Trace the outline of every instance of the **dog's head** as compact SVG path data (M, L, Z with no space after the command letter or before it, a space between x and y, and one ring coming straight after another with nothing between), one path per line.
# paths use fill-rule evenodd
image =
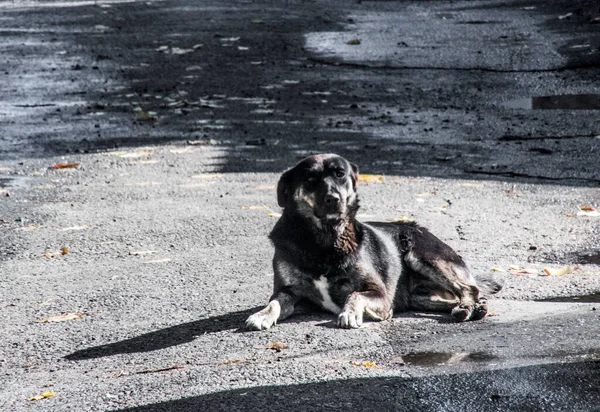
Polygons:
M278 205L291 212L296 212L302 216L323 223L336 223L348 218L351 214L355 213L358 207L358 201L356 193L356 187L358 176L358 167L340 156L333 154L320 154L305 158L294 167L285 172L280 178L277 189Z

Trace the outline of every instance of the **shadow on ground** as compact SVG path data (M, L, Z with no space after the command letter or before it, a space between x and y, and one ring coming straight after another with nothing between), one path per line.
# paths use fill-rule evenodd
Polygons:
M600 402L600 395L595 384L600 378L600 361L574 363L537 365L508 369L413 378L384 378L341 380L300 385L243 388L126 409L131 412L158 411L184 412L189 411L324 411L341 410L364 411L388 411L409 410L432 411L437 410L466 412L488 410L551 411L583 411ZM570 391L571 387L577 387L578 391Z
M247 317L261 309L262 307L254 308L199 320L178 325L148 333L129 339L113 343L102 345L80 350L66 356L65 359L70 360L81 360L105 357L120 354L148 352L166 348L182 344L193 341L197 337L206 333L214 333L226 330L237 329L243 324Z
M8 125L15 138L2 150L9 158L25 153L33 158L200 140L213 142L222 155L215 166L218 172L280 172L304 156L317 152L336 152L359 163L365 173L556 183L577 186L600 186L600 176L594 165L595 134L600 133L588 112L534 113L490 105L490 97L515 88L514 75L462 71L392 70L345 66L342 62L318 62L304 47L304 34L317 31L344 31L348 13L380 8L379 2L354 3L290 1L252 3L214 0L195 4L180 0L168 2L114 3L108 10L94 5L57 9L61 16L61 31L47 24L48 9L27 11L12 16L40 28L29 37L40 36L44 48L9 48L7 52L30 62L27 67L9 67L11 75L25 75L45 84L35 102L26 103L41 90L9 89L4 94L22 114ZM547 30L579 33L596 42L599 25L584 21L592 12L580 7L569 20L548 19ZM574 66L597 67L597 54L588 56L567 44L562 47ZM552 10L537 1L536 11L551 15L569 11L573 6L563 1L552 3ZM136 121L135 107L157 112L156 121ZM48 71L47 53L61 53L62 67ZM520 10L527 2L514 1L492 5ZM583 71L568 74L573 79L591 74ZM523 47L518 38L511 47ZM12 31L3 35L11 42ZM77 50L62 50L70 44ZM45 87L55 81L58 87Z

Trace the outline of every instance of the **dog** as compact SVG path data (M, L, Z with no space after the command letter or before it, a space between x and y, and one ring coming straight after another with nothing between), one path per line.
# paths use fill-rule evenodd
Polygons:
M491 279L475 279L461 257L454 250L423 227L411 222L383 222L361 223L356 218L359 202L356 190L359 172L356 165L335 154L320 154L305 158L294 167L283 173L277 185L277 202L284 211L269 236L275 248L273 261L274 279L273 293L267 306L248 318L245 325L248 330L264 330L289 317L306 302L337 315L337 324L343 328L359 328L365 317L378 321L390 319L394 313L410 310L450 312L457 321L481 320L488 314L488 304L483 292L497 293L502 285Z

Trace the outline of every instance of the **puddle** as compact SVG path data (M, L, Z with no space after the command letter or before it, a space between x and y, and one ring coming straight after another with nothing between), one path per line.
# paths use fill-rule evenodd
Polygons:
M567 95L541 96L517 99L502 103L506 107L516 109L550 110L564 109L565 110L600 110L600 94L581 94L577 95Z
M596 292L588 295L574 296L565 296L555 297L535 300L538 302L556 302L579 303L600 303L600 292Z
M460 353L430 352L417 352L405 354L401 357L404 363L408 365L421 366L429 366L448 365L464 363L487 362L493 361L498 359L498 357L488 353L482 352L468 353L464 352Z

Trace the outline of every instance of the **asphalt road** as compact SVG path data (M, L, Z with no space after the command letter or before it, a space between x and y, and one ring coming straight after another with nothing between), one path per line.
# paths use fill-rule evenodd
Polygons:
M600 411L600 315L600 219L592 209L600 209L600 7L596 1L216 1L22 1L0 2L0 323L0 411L148 411L257 410ZM295 317L266 332L242 332L243 320L266 303L271 291L271 247L266 237L279 212L274 194L278 175L305 155L333 151L357 163L364 174L384 177L359 183L362 220L416 219L461 253L476 273L496 275L506 287L490 301L492 317L459 325L443 314L407 313L355 330L336 329L332 315L317 313ZM48 169L54 165L78 163L75 168Z

